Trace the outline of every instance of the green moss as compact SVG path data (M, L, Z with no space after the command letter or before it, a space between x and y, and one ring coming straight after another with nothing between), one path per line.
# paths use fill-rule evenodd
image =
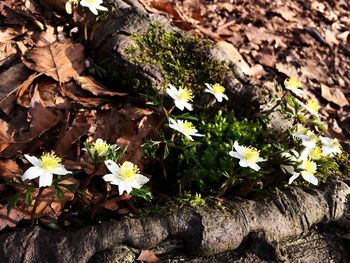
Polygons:
M192 90L195 94L203 90L203 85L205 82L214 83L221 83L228 70L225 64L214 60L210 57L210 53L213 46L212 42L200 40L197 36L187 35L179 32L167 31L160 24L153 24L148 32L144 35L132 35L135 45L129 46L126 51L130 54L131 62L138 64L147 64L156 66L163 74L165 81L163 89L169 82L177 87L186 87Z

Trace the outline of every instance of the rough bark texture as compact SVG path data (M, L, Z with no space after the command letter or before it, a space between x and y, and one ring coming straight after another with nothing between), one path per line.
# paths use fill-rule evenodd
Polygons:
M257 201L247 200L233 200L226 204L226 212L215 208L202 207L198 208L186 207L167 215L158 215L133 219L127 219L116 222L105 222L100 225L88 227L72 233L60 232L54 232L37 227L22 229L0 236L0 257L3 262L112 262L132 262L140 249L155 249L159 255L165 259L175 262L176 258L182 258L191 262L205 262L209 260L213 262L260 262L264 260L279 262L318 262L333 259L337 262L346 262L350 260L344 241L337 235L350 230L349 211L349 204L350 188L344 182L335 179L328 184L326 189L304 191L298 188L287 190ZM116 257L123 251L123 261L116 261ZM178 246L169 246L169 241L176 242Z

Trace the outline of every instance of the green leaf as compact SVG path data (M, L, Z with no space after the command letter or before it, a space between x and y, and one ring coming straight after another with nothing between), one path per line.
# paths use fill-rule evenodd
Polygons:
M17 192L16 194L9 199L8 198L7 207L7 212L9 213L16 205L21 194L21 192Z
M149 202L153 199L153 196L150 190L147 186L145 186L139 189L133 188L131 192L132 195L136 197L141 198Z
M61 188L57 185L58 186L54 185L55 194L59 201L62 201L62 196L63 192Z

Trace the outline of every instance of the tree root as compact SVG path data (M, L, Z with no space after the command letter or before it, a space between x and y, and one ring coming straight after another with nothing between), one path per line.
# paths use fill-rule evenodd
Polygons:
M245 244L250 240L249 244L267 244L271 251L270 256L281 261L283 253L278 250L278 245L308 234L314 225L336 224L347 232L350 228L348 199L350 195L350 188L342 181L334 179L328 184L326 189L304 190L297 188L291 188L258 201L246 200L234 200L226 204L226 212L216 208L203 207L197 208L185 207L167 215L142 217L138 219L126 219L116 222L105 222L100 225L88 227L72 233L50 231L37 227L22 229L18 229L12 233L4 234L0 237L0 256L4 262L58 262L88 262L103 251L110 253L110 249L123 245L138 249L152 249L162 242L173 238L182 241L184 248L182 252L185 255L195 255L208 256L234 250Z

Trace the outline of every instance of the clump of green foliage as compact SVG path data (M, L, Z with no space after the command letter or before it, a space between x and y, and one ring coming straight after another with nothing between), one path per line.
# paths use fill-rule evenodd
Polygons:
M266 155L270 151L272 146L266 142L271 135L267 131L266 122L262 118L253 120L244 119L240 120L236 118L233 112L228 112L225 114L220 110L211 117L209 112L201 113L201 122L198 129L206 136L197 140L198 143L194 144L186 151L179 156L179 170L182 170L181 183L187 187L204 191L218 191L222 186L224 182L230 181L230 184L234 184L238 179L237 174L244 177L255 180L263 175L260 173L253 173L248 169L240 169L232 159L232 157L228 154L236 140L246 145L250 145L260 150L262 155Z

